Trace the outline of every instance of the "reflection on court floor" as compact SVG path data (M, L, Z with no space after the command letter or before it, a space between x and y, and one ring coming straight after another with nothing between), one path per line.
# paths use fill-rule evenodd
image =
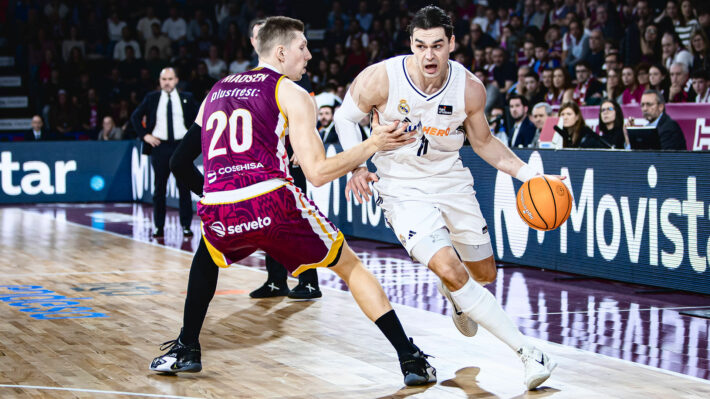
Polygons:
M497 280L488 287L526 335L577 348L705 379L710 379L709 341L710 323L708 319L681 315L683 310L710 309L710 296L675 292L654 291L646 287L594 279L579 279L565 274L509 265L500 265ZM150 236L152 225L152 207L141 204L30 204L23 209L140 240L193 252L199 241L199 235L186 240L182 236L177 211L169 209L166 221L165 238L157 241ZM412 261L402 248L388 244L349 238L349 243L382 284L392 302L443 314L450 312L443 297L437 293L436 276L423 266ZM319 268L321 286L346 289L334 273ZM257 253L244 260L241 264L263 269L263 254ZM81 289L110 292L131 287L85 287ZM131 288L144 293L156 287ZM199 221L194 219L192 229L199 232ZM3 230L13 227L2 225Z

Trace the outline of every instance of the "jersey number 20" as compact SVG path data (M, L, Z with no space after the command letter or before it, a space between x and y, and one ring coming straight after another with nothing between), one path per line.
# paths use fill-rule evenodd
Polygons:
M224 132L227 126L229 126L229 145L232 152L237 153L245 152L251 148L252 144L252 116L248 110L239 108L233 111L228 119L226 115L223 111L217 111L211 114L206 123L206 129L211 131L216 121L216 126L210 144L208 154L208 159L218 156L227 154L227 147L216 148L220 138ZM242 134L240 143L237 138L237 127L241 118L241 130Z

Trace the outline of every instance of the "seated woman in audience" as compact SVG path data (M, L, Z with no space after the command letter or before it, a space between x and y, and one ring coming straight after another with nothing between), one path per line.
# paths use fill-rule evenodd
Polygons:
M657 91L663 96L665 101L668 101L668 95L670 86L670 82L668 70L664 66L660 64L653 64L649 69L649 88Z
M110 116L104 116L102 123L102 130L99 131L98 138L99 141L118 140L122 140L124 135L123 130L115 125L113 118Z
M578 105L574 102L570 101L563 104L560 109L559 115L562 120L563 129L557 131L563 136L563 148L609 148L609 146L605 145L597 134L592 131L585 123Z
M690 40L691 44L690 49L693 56L693 61L691 71L703 70L710 71L710 44L708 38L702 29L696 29L691 35Z
M644 32L639 39L641 52L641 61L652 63L659 62L661 59L661 35L659 35L659 29L657 25L653 23L645 25L642 30ZM639 21L639 25L643 25L643 20Z
M616 69L611 69L607 71L607 80L605 89L604 93L604 97L613 99L617 101L621 101L622 94L624 90L624 88L621 84L620 70Z
M599 115L599 126L601 138L604 141L613 148L620 149L624 149L626 141L627 141L625 132L623 112L620 105L612 99L606 98L601 103Z
M545 102L553 106L561 104L572 100L574 90L571 85L571 80L568 73L564 67L558 67L553 70L552 81L552 89L548 91L547 95L545 97Z
M637 72L632 66L625 66L622 70L622 81L625 87L625 89L622 95L622 105L635 104L640 104L641 97L646 87L639 86L637 78Z

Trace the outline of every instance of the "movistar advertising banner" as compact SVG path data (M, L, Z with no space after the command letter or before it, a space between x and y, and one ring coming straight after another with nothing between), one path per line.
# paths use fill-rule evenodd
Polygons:
M113 201L128 201L132 199L129 191L131 170L129 152L134 144L130 141L97 142L82 141L78 142L12 142L0 144L0 203L76 202Z
M519 216L515 208L515 195L521 183L507 175L499 172L480 159L469 147L462 150L463 163L472 170L477 198L487 221L496 257L507 262L604 278L706 293L710 292L710 200L710 152L677 153L568 150L515 150L516 154L542 173L568 176L565 181L574 197L571 215L567 222L553 232L539 232L528 227ZM352 201L346 203L344 195L345 177L311 191L310 195L319 206L345 234L397 243L396 238L386 226L382 212L372 201L362 206ZM328 150L329 155L337 151L332 145Z

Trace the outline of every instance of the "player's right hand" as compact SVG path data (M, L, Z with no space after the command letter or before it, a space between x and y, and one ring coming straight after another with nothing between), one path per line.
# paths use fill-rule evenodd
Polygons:
M144 141L153 147L156 147L161 144L161 143L160 139L157 138L151 134L146 134L143 138Z
M379 123L379 114L375 111L372 118L370 139L374 140L379 152L380 151L384 151L393 150L405 145L413 143L415 140L416 130L409 132L405 132L405 129L410 125L407 123L401 123L398 121L388 125L383 125Z
M364 197L364 201L368 201L372 193L369 187L369 182L376 182L379 180L376 174L368 171L368 169L363 167L358 167L353 173L351 177L346 184L345 195L347 201L350 201L350 192L351 192L360 205L361 203L362 205Z

